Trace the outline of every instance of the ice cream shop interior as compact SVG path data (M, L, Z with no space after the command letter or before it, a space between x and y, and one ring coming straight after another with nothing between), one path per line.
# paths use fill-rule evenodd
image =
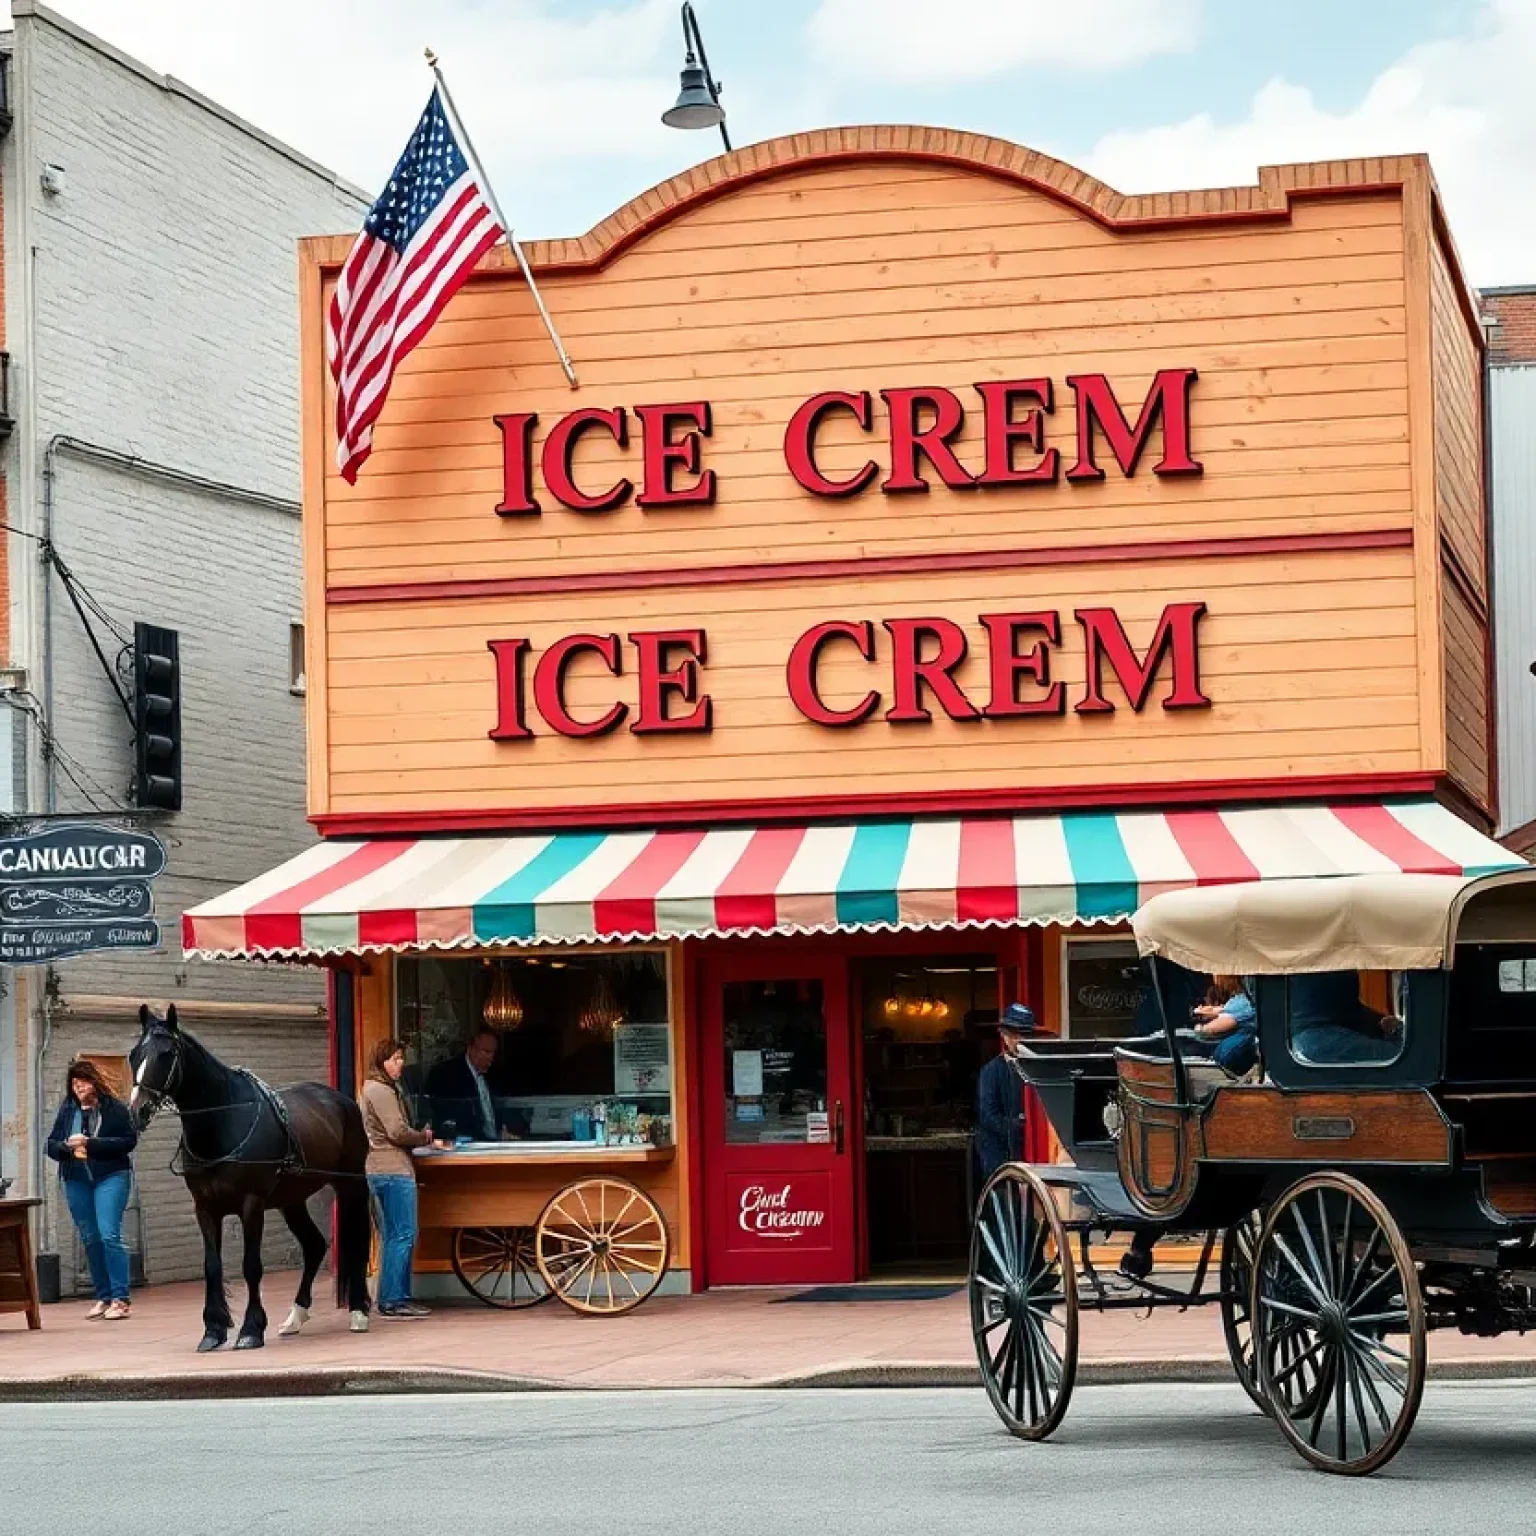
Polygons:
M327 966L339 1077L356 1085L381 1039L403 1040L412 1107L451 1146L419 1156L424 1285L473 1277L476 1252L518 1252L554 1200L624 1198L657 1220L644 1282L678 1289L962 1273L976 1172L977 1086L1011 1002L1060 1036L1133 1033L1149 1002L1126 917L1153 892L1184 885L1399 869L1459 872L1495 862L1482 445L1482 334L1427 162L1416 157L1262 168L1251 186L1129 197L1022 146L955 132L885 127L809 133L736 150L646 192L581 237L530 243L526 255L579 378L568 383L514 259L498 245L399 370L356 483L338 475L322 321L350 241L315 237L301 248L310 801L315 847L187 916L189 952ZM1028 1153L1054 1155L1041 1115L1026 1116Z

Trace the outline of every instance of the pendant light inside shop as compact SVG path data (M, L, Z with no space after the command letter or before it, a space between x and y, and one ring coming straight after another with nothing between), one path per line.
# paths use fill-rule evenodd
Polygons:
M513 987L509 969L504 963L498 962L495 966L492 984L482 1009L482 1018L485 1026L498 1031L518 1028L524 1022L524 1008Z

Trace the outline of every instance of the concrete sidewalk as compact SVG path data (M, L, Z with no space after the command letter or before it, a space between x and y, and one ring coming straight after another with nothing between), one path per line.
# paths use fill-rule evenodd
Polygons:
M735 1290L654 1298L631 1314L611 1319L579 1315L553 1301L528 1312L496 1312L471 1302L440 1304L428 1320L401 1323L375 1318L367 1336L347 1332L347 1313L330 1308L328 1287L304 1336L278 1339L275 1329L288 1310L296 1276L275 1273L263 1288L271 1323L265 1350L199 1355L201 1285L158 1286L135 1294L132 1319L120 1323L86 1322L84 1301L46 1307L42 1332L28 1332L20 1318L0 1317L0 1401L72 1397L293 1395L350 1392L519 1390L763 1386L976 1385L964 1289L933 1300L792 1301L793 1290ZM1217 1307L1182 1312L1082 1313L1079 1381L1227 1379L1230 1373ZM1536 1338L1475 1339L1443 1332L1430 1337L1431 1369L1445 1376L1536 1376ZM232 1295L238 1318L243 1290Z

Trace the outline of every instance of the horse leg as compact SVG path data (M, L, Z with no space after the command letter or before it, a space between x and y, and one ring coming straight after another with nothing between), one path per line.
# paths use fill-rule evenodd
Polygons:
M312 1285L327 1250L327 1243L309 1212L306 1204L301 1202L284 1208L282 1213L290 1230L301 1246L303 1258L303 1270L293 1307L278 1331L280 1337L298 1334L310 1319L312 1302Z
M243 1272L248 1291L248 1304L235 1345L236 1350L263 1347L267 1318L261 1302L260 1289L263 1272L261 1254L264 1223L264 1206L260 1197L248 1196L242 1206L241 1217L244 1240Z
M232 1321L224 1286L221 1249L222 1219L199 1203L195 1206L198 1225L204 1243L205 1303L203 1314L205 1332L197 1348L198 1352L207 1352L218 1349L226 1342Z
M345 1282L350 1319L349 1325L352 1332L368 1332L370 1301L367 1279L367 1269L372 1231L367 1184L360 1178L351 1178L334 1184L338 1207L338 1247L337 1262Z

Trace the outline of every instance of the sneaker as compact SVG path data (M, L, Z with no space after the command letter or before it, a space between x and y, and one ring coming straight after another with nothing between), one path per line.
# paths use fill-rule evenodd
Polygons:
M108 1321L123 1320L131 1316L129 1303L119 1300L113 1300L106 1308L103 1314L103 1318Z
M85 1314L86 1320L101 1320L108 1311L109 1303L101 1301L96 1301Z
M400 1309L414 1318L425 1318L431 1316L431 1309L414 1301L402 1303Z
M415 1320L426 1315L425 1310L417 1310L409 1304L395 1304L387 1306L381 1306L377 1309L380 1316L387 1319L396 1320Z

